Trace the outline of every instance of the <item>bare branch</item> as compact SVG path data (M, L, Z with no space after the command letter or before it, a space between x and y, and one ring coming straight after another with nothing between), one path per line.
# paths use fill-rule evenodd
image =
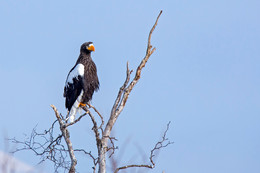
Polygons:
M97 125L97 123L93 115L87 108L88 107L82 107L83 111L84 109L90 117L92 121L93 125L92 131L93 130L95 134L96 140L98 147L100 144L100 134L98 130L99 129Z
M150 31L148 39L148 43L147 50L146 54L148 54L150 49L151 49L150 45L151 46L150 40L151 42L151 37L154 30L157 25L159 19L162 13L162 9L157 17L156 21L151 30Z
M103 133L102 125L103 127L104 121L103 117L95 107L89 103L86 104L95 111L99 116L101 120L101 124L98 129L101 129Z
M75 167L77 163L77 159L76 159L72 145L70 138L70 134L66 126L61 118L59 113L55 106L53 105L50 106L53 108L53 109L55 113L57 119L60 125L60 129L62 133L62 135L64 138L68 148L71 161L71 165L70 168L69 173L75 173Z
M136 84L140 78L141 74L141 72L143 68L147 62L149 58L155 50L155 48L152 49L152 47L150 43L151 41L151 37L154 30L162 13L162 11L160 11L155 23L150 31L148 39L148 42L146 54L145 56L138 67L136 71L136 74L134 78L128 86L128 84L130 77L131 72L130 72L128 68L128 63L127 66L127 73L126 80L123 85L120 89L117 97L111 112L110 118L107 124L104 132L104 136L109 136L109 135L114 124L117 119L117 118L124 108L126 103L128 99L128 97L133 88Z
M166 139L166 135L169 129L170 121L167 125L167 126L166 130L165 130L161 140L155 144L154 148L151 150L149 159L150 159L151 164L150 165L148 164L133 164L120 167L115 170L114 173L116 173L120 170L130 168L137 167L141 167L153 169L155 166L155 162L154 164L153 157L155 156L154 152L157 150L161 150L159 149L164 148L171 144L173 144L173 142L169 141L167 137Z
M117 145L116 148L113 140L117 141L118 140L114 137L106 136L103 137L108 138L109 138L110 142L112 146L111 147L107 147L107 152L111 150L112 150L112 151L109 156L110 159L111 157L114 153L116 149L118 149Z
M88 152L83 149L76 149L73 151L78 152L82 152L87 155L88 155L92 158L94 166L92 167L94 172L95 173L96 166L98 162L98 158L96 158L92 155L91 151L89 152Z
M67 127L75 124L81 120L87 113L87 112L83 114L73 122L67 123L67 120L63 118L61 114L58 111L55 106L51 105L55 113L56 119L52 124L50 128L42 133L36 132L36 126L32 131L31 135L25 141L20 141L14 138L9 140L17 144L22 147L17 148L13 153L25 150L30 150L34 152L38 156L40 156L40 160L39 164L47 160L51 160L54 164L55 172L60 172L60 168L64 168L64 169L72 172L75 168L75 157L70 139L70 135ZM61 134L58 134L55 138L54 132L55 124L56 126L58 121L59 127ZM62 141L63 136L65 141L64 145ZM68 156L70 156L70 161L68 160ZM68 149L66 149L66 144L67 146Z
M133 71L132 69L130 72L129 67L129 63L127 62L126 78L126 79L124 83L120 89L119 90L117 98L116 98L115 102L111 111L111 115L114 115L116 111L117 109L118 111L118 105L121 99L122 95L130 80L130 76Z
M105 173L106 171L106 163L105 159L106 159L105 155L107 151L108 147L107 148L108 138L105 136L110 136L111 131L119 115L122 111L123 110L128 99L128 97L133 88L136 84L140 78L142 69L143 69L149 58L153 53L155 50L150 43L152 34L155 28L162 13L162 11L160 11L160 12L155 22L155 23L150 31L148 38L148 41L146 53L145 57L142 60L136 71L136 74L134 78L129 85L128 85L132 71L130 71L128 67L128 63L127 62L126 79L123 85L120 89L117 97L111 111L110 117L104 131L101 142L103 147L99 153L99 173Z
M153 160L154 155L155 156L154 152L157 150L161 150L159 149L164 148L171 144L172 144L174 143L168 140L170 139L166 138L167 131L168 133L169 127L171 122L170 121L167 125L167 127L165 131L164 132L163 137L162 135L162 140L156 143L155 147L151 150L150 157L150 161L152 164L154 168L155 164Z
M65 124L64 123L64 127L67 127L72 125L76 123L81 120L81 118L85 116L87 113L87 112L83 114L78 118L72 122Z
M35 154L41 158L39 164L47 160L53 161L54 165L55 172L61 172L57 169L64 168L65 170L69 170L70 166L69 161L67 161L67 151L61 140L63 136L60 134L56 137L54 137L54 127L58 121L57 119L48 130L46 130L42 133L37 133L36 131L36 127L33 129L31 134L28 139L22 142L14 138L13 139L9 139L12 143L19 144L20 147L13 151L11 152L14 153L25 150L30 150L34 152Z
M138 165L132 164L134 165L128 165L117 168L114 172L115 173L116 173L120 170L129 168L138 167L151 168L151 169L154 168L150 165Z

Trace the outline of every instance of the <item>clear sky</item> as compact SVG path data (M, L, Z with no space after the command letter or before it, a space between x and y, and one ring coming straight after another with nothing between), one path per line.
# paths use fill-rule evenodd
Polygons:
M97 66L101 89L95 94L92 102L107 120L116 95L125 78L126 61L129 61L130 69L135 69L145 54L147 38L149 32L160 10L164 11L152 38L152 43L157 49L143 70L142 77L130 96L127 105L117 121L113 134L118 140L115 144L119 146L116 157L120 166L129 163L143 163L148 158L150 150L160 138L168 122L172 121L168 136L175 143L160 152L156 160L156 168L149 172L184 173L228 173L232 172L241 173L260 173L260 19L260 0L225 0L211 1L201 0L193 1L189 0L99 1L60 1L40 0L36 1L0 0L0 49L1 55L0 72L1 76L0 95L0 105L1 115L0 128L2 139L6 136L22 139L38 124L37 128L40 132L48 128L55 119L54 114L49 105L54 104L60 112L65 113L64 98L62 97L66 76L78 57L80 45L87 41L93 41L96 49L92 56ZM95 153L95 143L90 120L87 116L81 123L71 129L73 144ZM28 165L35 165L40 159L30 152L23 152L14 155ZM91 172L92 161L81 156L76 170L80 172ZM39 168L51 173L51 163L47 162ZM3 140L1 140L0 151L5 149Z

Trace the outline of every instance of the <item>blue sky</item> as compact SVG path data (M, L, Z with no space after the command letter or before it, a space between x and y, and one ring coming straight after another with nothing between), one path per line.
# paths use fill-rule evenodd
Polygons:
M120 165L135 162L141 163L149 154L150 150L162 134L168 121L172 121L168 136L175 143L160 152L156 160L156 169L149 172L158 172L199 173L260 172L260 77L260 22L260 1L252 0L206 1L172 0L158 1L154 0L144 1L51 1L6 1L0 0L0 43L1 59L0 68L1 80L0 91L1 97L0 101L1 115L0 129L3 136L15 137L23 139L24 134L29 134L36 123L39 131L47 129L56 118L49 105L54 103L61 113L65 113L63 90L67 74L78 57L80 45L87 41L93 41L96 49L92 56L97 66L101 85L92 102L107 120L118 90L125 78L126 61L129 61L130 69L135 69L145 54L148 33L161 9L163 12L152 38L152 43L157 49L143 70L141 79L132 92L125 108L115 126L113 133L118 139L119 152L116 157ZM90 119L86 118L79 125L71 128L73 145L95 152L95 142ZM30 165L35 165L39 159L28 151L14 156ZM78 172L91 172L92 161L79 155ZM51 166L47 161L40 169L51 172ZM5 150L4 142L0 142L0 149Z

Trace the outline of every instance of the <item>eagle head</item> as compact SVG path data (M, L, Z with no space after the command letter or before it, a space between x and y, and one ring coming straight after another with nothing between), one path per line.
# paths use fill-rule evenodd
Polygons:
M87 43L83 43L81 46L80 52L81 51L82 52L89 53L93 51L95 51L95 46L94 48L93 42L85 42Z

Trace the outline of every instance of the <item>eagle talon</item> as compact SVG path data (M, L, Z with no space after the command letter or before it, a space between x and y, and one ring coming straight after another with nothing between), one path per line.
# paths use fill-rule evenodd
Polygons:
M87 104L81 103L79 103L78 107L85 107L86 105Z

